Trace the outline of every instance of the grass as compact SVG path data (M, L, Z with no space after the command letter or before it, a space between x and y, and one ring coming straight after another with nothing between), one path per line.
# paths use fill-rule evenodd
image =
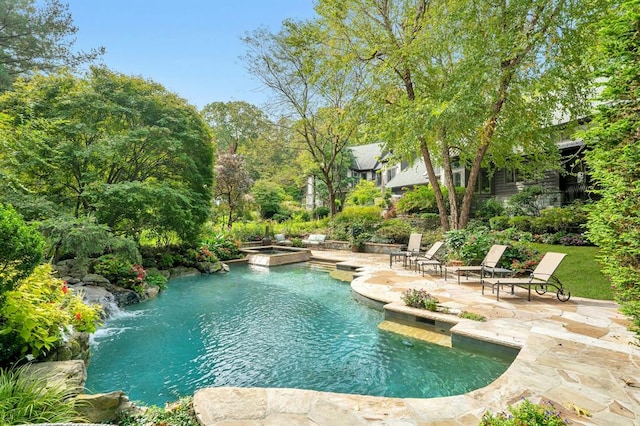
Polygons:
M566 253L567 255L560 265L556 274L565 287L570 291L572 296L606 300L613 300L614 296L609 279L601 272L601 267L595 258L599 249L595 247L569 246L541 244L533 244L535 248L542 253L553 252Z

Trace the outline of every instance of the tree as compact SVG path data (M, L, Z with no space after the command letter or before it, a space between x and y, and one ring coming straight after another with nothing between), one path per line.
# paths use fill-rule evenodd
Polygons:
M600 247L600 259L604 266L603 271L612 281L622 311L632 318L635 331L640 333L640 188L640 93L638 82L640 78L640 59L637 54L640 49L640 7L637 1L626 1L615 10L614 15L605 21L601 33L601 40L596 51L597 76L606 81L601 97L602 103L599 107L591 128L583 137L592 149L586 156L597 189L593 191L601 197L590 210L588 225L590 239Z
M287 20L279 34L273 34L261 29L244 39L249 49L246 58L248 70L261 80L263 84L273 92L278 105L292 122L292 129L297 135L296 140L309 155L314 166L310 172L318 176L326 186L328 194L328 203L332 216L336 211L336 195L344 191L345 175L350 159L345 149L355 137L359 120L350 114L348 106L358 94L362 81L358 67L345 67L338 72L326 63L332 59L324 50L323 35L319 28L309 23L297 23Z
M107 225L113 233L138 239L143 230L152 231L158 235L175 234L185 242L195 242L201 226L209 217L212 179L213 153L209 129L194 108L156 83L115 73L104 68L92 68L85 78L74 77L67 72L49 76L38 74L28 81L17 80L12 91L0 95L0 108L5 114L1 129L3 146L11 155L0 156L0 170L11 179L0 183L3 198L14 201L17 209L33 210L30 206L41 204L49 213L78 218L94 216L99 224Z
M583 54L592 39L591 25L606 5L601 2L587 5L577 1L564 2L519 0L504 2L444 0L436 2L421 0L320 0L316 9L321 17L320 25L332 29L326 33L334 36L326 43L343 53L346 62L368 65L367 98L360 105L372 134L385 141L394 154L402 159L422 158L435 194L443 229L466 227L477 181L482 167L523 166L522 152L528 153L527 162L536 170L549 165L549 159L558 154L549 135L554 116L561 112L573 118L583 112L588 91L586 65ZM458 206L454 190L453 167L454 161L470 169L462 205ZM449 194L450 212L446 207L436 171L437 166L441 167Z
M222 153L229 153L234 154L239 153L240 147L246 147L251 145L258 139L261 134L265 133L270 123L264 112L255 106L243 101L234 101L229 103L219 102L215 102L208 104L202 109L201 114L212 129L214 134L218 150Z
M259 180L253 185L252 192L253 197L260 210L261 217L265 219L271 219L273 216L281 211L281 204L286 198L286 194L282 187L276 183L266 180Z
M21 216L10 206L0 205L0 304L1 306L5 295L8 291L13 290L19 281L29 276L42 259L44 241L41 235L36 231L35 226L26 224Z
M78 29L73 25L72 18L68 11L68 6L57 0L47 0L46 3L33 0L0 0L0 91L8 89L16 77L38 70L42 72L52 72L64 67L72 67L84 63L91 62L104 53L104 48L99 49L88 52L73 53L74 36Z
M347 206L356 205L363 205L361 206L372 205L375 203L376 199L382 196L380 189L376 188L374 181L362 180L353 188L352 188L348 195L345 203Z
M232 227L234 215L242 204L243 198L249 191L253 183L246 169L244 159L240 154L223 154L218 157L215 167L215 178L214 197L218 198L228 209L227 227L230 229Z

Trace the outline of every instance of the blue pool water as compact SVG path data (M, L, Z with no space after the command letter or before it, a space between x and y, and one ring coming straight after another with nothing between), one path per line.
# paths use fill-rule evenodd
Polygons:
M349 284L331 278L328 274L297 265L260 269L244 266L234 266L229 274L193 277L170 280L168 289L156 299L128 308L119 316L108 321L92 338L92 357L88 370L87 388L92 392L125 391L132 400L157 405L193 394L198 388L220 386L263 387L283 387L391 397L432 397L459 394L485 386L502 374L509 365L509 361L426 343L380 330L376 326L384 319L382 311L360 304L352 298Z

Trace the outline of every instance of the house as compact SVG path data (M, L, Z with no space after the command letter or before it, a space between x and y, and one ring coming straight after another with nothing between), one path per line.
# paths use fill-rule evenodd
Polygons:
M546 189L546 206L561 206L579 199L586 199L588 195L589 178L584 160L585 144L580 140L562 138L557 144L561 155L562 171L554 170L545 171L541 179L533 181L523 179L516 170L498 169L491 176L485 168L479 174L476 192L480 198L493 198L503 203L527 186L539 185ZM411 164L407 162L390 164L384 154L382 143L351 147L354 157L354 163L351 169L351 176L374 181L381 190L390 189L393 194L398 197L405 191L416 185L427 185L429 182L424 162L419 158ZM458 187L466 187L469 177L469 170L462 167L453 168L454 185ZM436 168L435 173L444 185L444 178L441 168Z

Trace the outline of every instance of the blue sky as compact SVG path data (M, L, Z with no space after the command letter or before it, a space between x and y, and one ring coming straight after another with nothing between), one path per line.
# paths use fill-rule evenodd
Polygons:
M260 106L267 100L268 93L261 90L259 82L246 71L241 59L246 49L240 38L246 33L262 27L278 32L284 19L307 19L313 17L313 0L184 0L180 1L156 0L67 0L74 23L79 29L76 35L76 49L87 50L94 47L104 46L107 52L102 59L102 63L115 71L130 75L141 76L161 84L169 90L178 94L199 109L211 102L241 100Z

